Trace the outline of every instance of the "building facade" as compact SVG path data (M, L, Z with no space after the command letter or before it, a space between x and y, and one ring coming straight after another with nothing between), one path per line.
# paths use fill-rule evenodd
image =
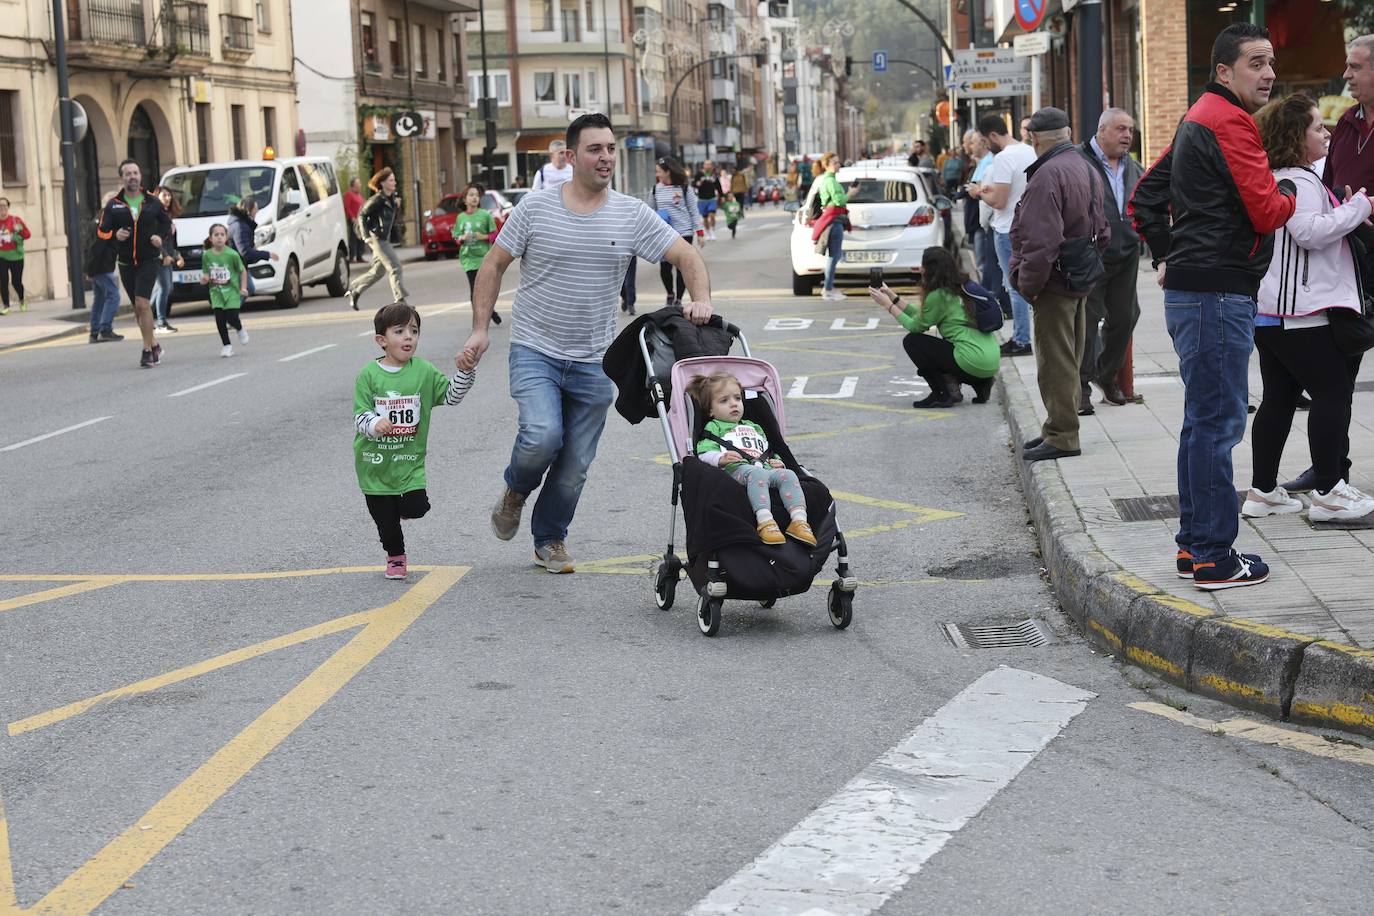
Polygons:
M65 21L71 97L85 110L88 128L76 148L78 222L74 228L83 244L90 238L103 194L118 187L117 163L128 157L138 161L148 188L170 167L223 159L260 157L265 146L292 150L297 130L291 11L286 0L67 0ZM54 40L53 7L47 0L0 0L0 141L0 184L13 209L30 227L34 237L26 244L26 285L36 297L69 297L67 250L68 232L63 211L63 177L57 131L57 73L49 52Z
M292 0L296 13L296 52L299 62L301 126L308 152L333 157L341 176L366 178L387 166L397 173L402 202L403 235L410 244L418 241L420 218L446 194L458 190L468 178L466 159L471 127L464 19L479 8L475 0L347 0L322 4L318 0ZM393 128L396 115L410 111L420 115L424 130L414 137L397 137Z

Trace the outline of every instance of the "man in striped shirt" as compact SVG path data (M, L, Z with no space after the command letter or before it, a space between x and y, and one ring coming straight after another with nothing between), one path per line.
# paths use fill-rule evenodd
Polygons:
M501 496L490 517L496 536L507 541L518 532L524 503L535 488L540 490L530 520L537 564L556 574L575 571L565 540L616 389L601 368L601 360L615 334L618 294L628 265L635 256L654 262L667 259L683 272L691 297L683 313L698 324L711 318L709 276L699 253L643 202L610 189L617 154L612 124L604 114L587 114L573 121L565 135L574 178L557 188L530 192L511 215L484 260L477 277L473 305L473 331L455 361L459 369L474 369L489 346L488 327L504 272L517 257L521 258L521 275L513 309L509 363L510 390L519 408L519 427Z

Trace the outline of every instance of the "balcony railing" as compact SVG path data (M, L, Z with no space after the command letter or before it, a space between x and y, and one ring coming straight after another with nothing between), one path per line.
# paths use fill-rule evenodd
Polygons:
M138 45L147 45L147 30L143 3L139 0L86 0L69 5L68 25L71 39L75 41Z
M210 41L208 4L199 0L166 0L164 8L164 34L166 46L191 55L208 56L210 52Z
M255 24L253 18L221 13L220 22L223 49L227 53L241 55L247 55L253 52L255 44Z

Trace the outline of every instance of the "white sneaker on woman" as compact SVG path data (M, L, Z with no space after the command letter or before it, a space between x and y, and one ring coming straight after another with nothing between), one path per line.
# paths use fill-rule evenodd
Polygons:
M1374 513L1374 499L1351 487L1342 480L1325 493L1315 490L1310 493L1311 504L1308 511L1308 518L1314 522L1351 521L1364 518Z
M1302 501L1289 495L1282 486L1277 486L1270 492L1259 491L1253 488L1248 490L1242 509L1242 515L1249 518L1258 518L1273 515L1290 514L1300 512L1304 507Z

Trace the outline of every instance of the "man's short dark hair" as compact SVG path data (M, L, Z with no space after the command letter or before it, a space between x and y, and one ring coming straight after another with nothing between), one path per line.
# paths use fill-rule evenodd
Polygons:
M567 149L577 149L580 134L584 129L593 128L602 128L614 131L612 123L606 115L601 113L589 113L579 117L570 124L566 132L565 138Z
M1237 22L1228 26L1219 33L1213 44L1211 55L1211 77L1214 77L1218 64L1233 67L1240 58L1244 44L1261 40L1269 40L1270 34L1266 27L1248 22Z
M1009 136L1009 130L1004 119L1000 115L990 114L980 118L977 124L977 130L986 137L993 135Z
M121 177L125 166L132 164L138 167L139 165L136 159L128 158L119 163L117 172ZM141 166L140 168L140 174L141 172Z
M374 317L374 328L377 335L384 336L389 329L396 327L406 327L413 321L419 330L421 320L420 315L414 307L404 302L395 302L384 306L378 310Z

